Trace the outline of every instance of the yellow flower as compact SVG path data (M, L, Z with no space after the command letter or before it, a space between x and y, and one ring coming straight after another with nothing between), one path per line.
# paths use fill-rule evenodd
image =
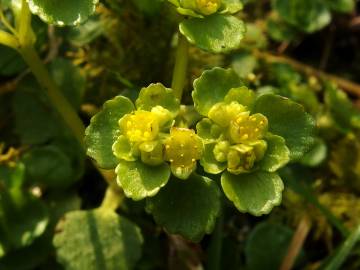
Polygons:
M241 113L235 118L231 121L229 130L230 136L233 142L238 143L245 143L251 141L255 141L263 138L263 137L267 131L268 127L268 120L264 115L260 114L256 114L250 115L250 111Z
M171 170L175 176L181 179L187 179L190 174L195 170L196 166L196 161L200 159L202 155L203 151L203 145L202 140L197 136L193 130L184 128L172 128L170 132L170 136L166 139L165 144L165 160L169 161L171 165Z
M156 116L151 112L139 110L131 114L128 114L121 118L119 122L120 127L123 134L131 142L141 142L154 140L158 136L159 130L159 122Z

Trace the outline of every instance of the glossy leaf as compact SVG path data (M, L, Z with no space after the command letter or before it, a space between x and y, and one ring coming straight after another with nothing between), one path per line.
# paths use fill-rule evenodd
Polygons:
M274 0L274 8L279 14L282 19L288 23L306 32L311 33L319 30L323 28L330 23L331 18L331 14L329 10L324 1L320 0Z
M74 1L70 0L62 0L61 2L52 0L28 0L29 6L31 12L37 15L44 21L49 24L54 24L59 26L72 25L77 25L85 21L91 14L95 12L95 7L99 0L78 0Z
M269 213L273 208L281 203L282 193L284 186L280 177L275 173L257 171L249 174L234 175L225 171L221 177L221 184L225 194L228 199L233 202L235 206L240 212L247 213L257 216Z
M276 270L280 269L281 264L286 254L294 233L289 227L280 224L263 222L255 226L247 238L245 248L245 253L248 270L260 270L264 269L271 270ZM304 258L304 252L302 249L297 259L297 263Z
M270 172L274 172L280 168L286 165L290 160L290 152L283 138L279 136L271 134L267 134L265 139L267 143L267 149L264 157L259 163L259 167L263 170Z
M223 101L225 97L228 93L230 89L239 87L244 84L234 71L230 69L225 69L216 67L210 70L205 71L199 78L194 81L194 91L192 92L192 96L194 101L196 110L202 115L206 116L211 108L215 104Z
M303 106L288 99L278 96L270 94L259 96L255 104L254 111L263 114L268 118L269 124L269 131L284 138L287 146L290 151L290 156L291 160L297 160L303 156L310 149L314 142L314 133L315 123L313 118L304 110Z
M182 21L179 27L180 31L187 39L191 43L204 50L215 53L226 53L239 48L241 40L243 39L245 31L245 24L240 20L233 16L227 16L219 14L215 14L204 18L193 18Z
M214 154L214 148L216 144L215 143L211 143L209 144L205 144L204 148L204 152L202 157L200 161L201 166L204 168L205 172L213 174L218 174L225 170L227 167L227 163L225 162L221 163L216 160Z
M163 165L155 166L150 166L145 164L140 161L131 162L121 161L116 168L117 180L118 184L122 187L124 191L126 196L135 200L139 200L156 195L162 187L166 185L170 177L170 169L168 165L164 163Z
M137 109L151 111L152 108L156 106L161 106L166 109L170 111L175 117L178 112L180 107L179 100L173 95L173 89L165 88L162 84L158 83L156 84L152 84L146 88L142 88L137 99L136 104Z
M206 233L211 233L214 227L216 219L219 214L220 208L220 191L216 183L210 179L193 174L187 181L182 181L174 178L159 192L157 196L148 199L146 209L153 215L156 222L164 227L169 232L173 234L179 234L192 241L200 241Z
M59 148L49 145L51 146L40 147L33 149L29 152L25 154L23 160L26 166L26 170L28 177L37 183L46 187L57 188L66 188L73 184L75 180L73 176L73 169L71 165L71 161Z
M87 149L87 154L94 159L95 159L99 166L106 169L111 169L115 168L118 162L117 158L113 155L112 146L119 136L120 135L119 124L119 120L126 114L134 110L134 106L130 100L122 96L118 96L113 99L108 101L104 104L103 109L92 118L90 123L85 132L85 142Z
M92 270L115 269L133 269L141 254L142 237L139 228L134 224L123 217L119 217L115 212L104 210L94 210L90 211L77 211L69 212L57 226L58 233L55 236L53 241L56 251L58 261L67 269L72 269L76 270L85 269Z

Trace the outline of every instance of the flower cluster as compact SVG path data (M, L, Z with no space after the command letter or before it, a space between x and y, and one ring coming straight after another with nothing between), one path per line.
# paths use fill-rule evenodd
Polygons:
M253 95L254 94L245 88L235 88L230 90L228 94L225 98L226 101L217 103L211 107L206 118L197 124L198 133L206 140L206 156L200 161L207 172L216 174L221 172L226 169L233 174L238 174L250 172L254 169L257 162L263 159L266 153L267 147L267 143L265 139L268 128L268 121L266 117L259 113L251 114L250 108L236 101L232 101L232 96L247 94ZM217 165L209 165L207 160L213 160Z
M170 163L170 167L173 174L180 179L187 179L191 173L195 170L197 161L201 158L203 147L202 140L197 136L193 130L185 128L179 128L173 127L179 106L174 96L171 89L167 89L160 84L154 84L141 91L139 98L136 103L138 108L122 116L119 120L120 134L112 147L113 153L118 159L130 162L141 160L144 164L152 166L158 166L162 164L166 161ZM159 100L161 105L155 105Z

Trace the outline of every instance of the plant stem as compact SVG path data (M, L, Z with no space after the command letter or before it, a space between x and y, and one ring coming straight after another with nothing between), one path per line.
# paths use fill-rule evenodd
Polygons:
M186 39L183 35L179 33L178 36L178 45L176 54L175 65L173 73L172 84L172 88L176 97L181 101L184 87L185 85L186 77L188 62L188 51L189 47L188 43Z
M25 61L28 65L41 86L43 87L54 106L57 110L65 122L72 131L74 135L82 146L83 144L83 139L85 128L83 123L79 117L70 104L62 94L55 83L33 47L29 46L27 47L21 47L19 51Z
M304 215L299 224L298 225L296 232L294 234L286 255L281 265L280 270L288 270L292 269L300 252L303 245L310 230L311 226L310 220L309 219L307 215Z
M224 219L223 214L220 214L216 223L216 226L212 236L208 252L208 260L207 269L212 270L220 270L221 268L221 258L223 230L223 225Z
M324 268L321 267L321 269L330 270L336 270L340 269L342 265L350 254L351 251L360 238L360 226L359 224L343 243L340 248L330 260Z
M17 49L19 47L19 43L15 36L7 32L0 30L0 44L10 47L14 49Z
M106 191L101 205L100 208L105 209L110 209L115 211L121 204L124 198L124 196L123 192L119 189L114 188L114 186L113 185L109 185Z

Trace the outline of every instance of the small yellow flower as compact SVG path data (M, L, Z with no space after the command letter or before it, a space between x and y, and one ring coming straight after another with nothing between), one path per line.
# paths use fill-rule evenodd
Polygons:
M197 136L193 130L184 128L171 128L170 135L165 142L165 160L169 161L171 165L171 170L175 176L181 179L185 179L195 170L196 166L196 161L200 159L203 152L203 145L202 140Z
M245 143L251 141L255 141L263 138L263 137L267 131L268 127L268 120L264 115L260 114L256 114L250 115L250 112L242 112L237 117L232 120L230 126L229 131L231 139L236 143Z
M151 112L139 110L131 114L126 115L120 119L119 123L122 133L127 137L130 142L141 142L154 140L158 136L159 130L159 122L156 116Z
M204 15L210 15L216 12L217 12L221 5L221 0L196 0L196 3L198 11Z

